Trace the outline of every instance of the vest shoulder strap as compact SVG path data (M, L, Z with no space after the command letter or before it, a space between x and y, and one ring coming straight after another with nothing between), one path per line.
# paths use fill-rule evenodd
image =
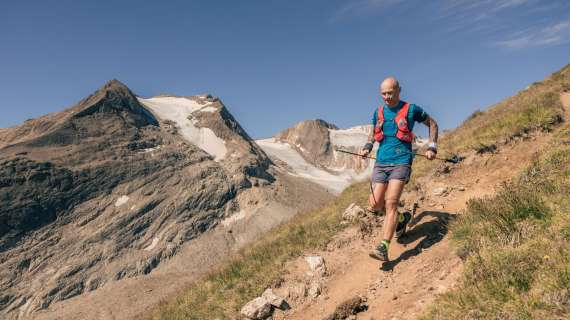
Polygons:
M378 107L377 119L377 123L384 122L384 116L383 112L384 110L384 106L382 105L380 105L379 109Z

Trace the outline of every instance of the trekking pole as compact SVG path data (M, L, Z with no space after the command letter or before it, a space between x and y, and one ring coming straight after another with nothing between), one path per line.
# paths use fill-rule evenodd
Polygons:
M367 158L371 159L376 160L376 158L371 156L364 156L357 153L355 153L348 151L340 149L335 149L336 151L344 153L358 156L363 158Z
M460 158L456 155L455 155L450 158L443 158L435 157L435 159L439 160L456 164L460 162ZM340 149L335 149L336 151L353 155L359 156L363 158L376 159L375 157L369 156L364 156L357 153L355 153L348 151ZM427 156L426 155L414 152L410 153L417 156L421 156L427 158Z

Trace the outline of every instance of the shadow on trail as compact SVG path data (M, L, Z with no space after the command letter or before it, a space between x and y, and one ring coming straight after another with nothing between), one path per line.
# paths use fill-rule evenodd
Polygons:
M430 247L443 239L448 232L448 223L456 217L450 213L438 211L424 211L420 214L415 216L412 220L405 235L398 240L399 243L406 246L416 241L421 238L423 238L416 246L403 252L397 259L383 263L380 269L384 271L390 271L401 262L418 255L425 249ZM430 217L433 218L428 221L422 222L421 221Z

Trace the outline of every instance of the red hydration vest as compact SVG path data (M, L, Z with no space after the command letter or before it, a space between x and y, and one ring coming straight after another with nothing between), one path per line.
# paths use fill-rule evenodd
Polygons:
M412 142L414 137L413 132L409 130L407 117L410 105L409 103L402 101L404 104L395 117L394 120L397 126L397 130L396 137L401 140L407 142ZM379 142L383 140L384 136L382 127L384 122L384 114L383 116L384 107L385 106L381 105L378 110L378 116L377 123L374 130L374 135L375 141Z

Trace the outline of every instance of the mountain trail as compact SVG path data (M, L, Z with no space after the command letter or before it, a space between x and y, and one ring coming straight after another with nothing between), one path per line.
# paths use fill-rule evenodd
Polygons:
M408 199L416 197L418 207L410 228L400 244L394 241L390 248L390 262L382 264L368 256L368 252L381 240L381 224L377 223L373 230L364 231L362 225L348 228L336 237L326 251L306 253L321 256L326 260L327 274L322 280L320 296L313 298L304 298L291 302L292 310L275 314L274 319L322 319L332 314L339 305L351 298L358 297L365 299L368 309L355 315L351 319L413 319L426 310L437 295L454 287L461 275L462 263L451 246L446 225L465 209L467 200L493 195L500 186L514 177L526 166L528 162L551 138L551 134L539 133L525 140L517 141L501 146L495 154L472 155L451 169L449 173L431 177L421 177L417 182L423 190L423 197L418 194L403 195ZM283 277L283 285L275 290L281 294L291 296L291 289L287 289L287 282L300 281L311 282L304 259L300 258L291 263ZM565 109L564 121L570 120L570 93L563 93L560 97ZM446 191L441 195L434 195L434 189L443 187Z

